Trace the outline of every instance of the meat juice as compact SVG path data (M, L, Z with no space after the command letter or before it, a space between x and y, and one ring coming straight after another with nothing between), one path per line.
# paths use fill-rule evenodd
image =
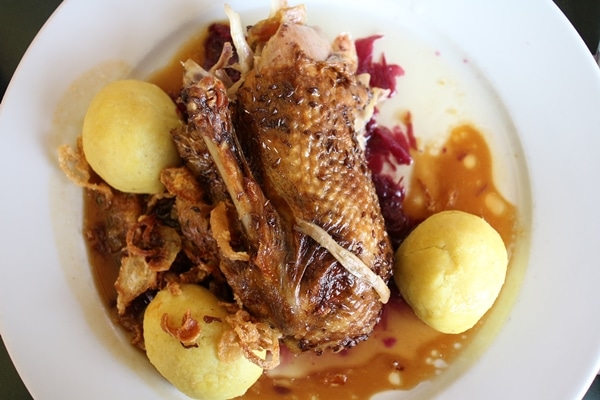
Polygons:
M336 354L317 355L313 353L294 355L283 349L281 365L273 370L267 371L243 398L249 399L280 399L347 398L366 399L377 393L388 390L408 390L441 374L461 353L477 334L485 319L464 334L451 335L437 332L420 321L393 288L392 298L384 307L381 320L370 338L355 347ZM470 124L454 128L442 147L414 150L411 154L414 160L409 187L404 203L404 211L411 219L421 220L434 213L448 209L456 209L471 212L485 217L495 229L499 231L509 251L514 246L516 225L516 208L504 198L494 184L491 153L482 134ZM173 97L180 90L182 71L180 60L191 58L201 63L203 55L201 50L205 35L199 33L184 45L169 64L151 76L149 80L159 85ZM90 259L100 293L109 305L114 306L116 296L113 285L118 273L118 260L100 257L90 248ZM86 195L84 199L85 223L92 226L96 217L91 210L94 196Z

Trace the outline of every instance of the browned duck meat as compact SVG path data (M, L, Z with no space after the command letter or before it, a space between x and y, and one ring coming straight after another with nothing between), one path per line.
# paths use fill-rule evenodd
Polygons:
M341 350L367 338L380 318L382 306L390 295L386 283L390 277L392 253L375 191L360 143L360 131L373 108L374 94L355 74L356 61L351 40L345 36L338 37L331 46L318 31L304 25L297 9L281 11L270 19L256 25L249 34L256 62L244 75L244 81L236 92L234 105L230 105L225 84L188 61L182 100L187 106L189 123L187 142L203 141L224 183L231 200L223 203L225 208L235 208L241 227L233 223L228 229L242 232L244 247L233 249L221 240L220 246L223 250L221 269L234 293L254 317L268 322L281 333L285 343L294 351L334 349ZM182 154L187 163L194 163L193 156ZM212 214L218 214L221 207L216 207Z

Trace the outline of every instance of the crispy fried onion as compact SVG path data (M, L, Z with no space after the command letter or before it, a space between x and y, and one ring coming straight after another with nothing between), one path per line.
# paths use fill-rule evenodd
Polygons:
M370 284L380 297L380 301L385 304L389 299L390 295L390 291L383 279L372 270L359 258L355 254L341 246L323 229L317 225L303 220L297 220L295 229L308 236L309 236L332 254L346 270L360 279Z
M127 233L126 239L127 253L133 257L143 257L148 264L150 269L158 272L168 270L172 264L181 248L181 238L175 229L158 223L158 219L153 216L143 216Z
M184 348L198 347L197 340L201 332L201 327L196 319L192 318L191 311L188 309L182 317L181 325L178 327L171 325L169 321L169 315L165 312L161 318L161 327L163 331L169 334L179 341Z
M226 361L234 359L239 356L238 347L242 350L244 356L250 361L264 369L272 369L279 365L280 359L280 355L279 340L282 334L265 323L252 321L250 315L247 311L239 309L235 314L231 314L225 319L234 329L224 332L219 342L218 349L218 355L221 360ZM257 353L263 350L267 353L265 358L260 357Z
M126 311L127 306L140 295L150 289L157 287L157 272L150 269L144 259L140 257L130 257L126 256L122 258L118 277L114 285L117 292L117 310L119 315L124 315Z
M150 289L156 289L158 285L157 278L157 272L169 270L181 248L181 238L175 229L159 224L157 218L144 216L128 231L126 239L126 249L122 258L118 277L115 283L115 288L117 292L117 310L120 316L124 314L128 305L137 297Z
M187 167L169 167L162 170L160 176L160 180L165 186L168 192L179 200L184 200L193 203L198 203L202 202L204 191L200 184L198 183L193 174Z
M231 234L227 217L227 209L225 203L221 202L211 211L210 220L211 229L213 238L215 239L220 250L223 256L233 261L249 261L250 257L246 252L235 251L231 246Z
M91 169L84 155L81 136L79 136L77 140L77 146L75 150L70 145L62 145L57 148L58 154L59 165L61 169L70 180L75 184L80 187L100 192L104 194L109 201L112 197L112 191L109 185L103 182L97 184L90 182L91 172L90 174Z

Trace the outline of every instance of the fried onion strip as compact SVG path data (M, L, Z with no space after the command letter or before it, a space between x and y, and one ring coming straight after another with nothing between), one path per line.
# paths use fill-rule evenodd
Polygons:
M216 242L224 257L234 261L249 261L250 258L248 254L249 253L236 251L232 248L230 243L231 239L231 235L227 218L227 212L225 203L221 202L210 212L210 222L212 234Z
M303 220L297 220L296 225L296 229L313 239L332 254L348 272L370 284L380 297L380 301L385 304L389 299L390 295L390 291L383 279L372 270L359 258L355 254L339 245L326 231L317 225Z
M90 172L90 167L85 158L83 151L81 135L77 140L77 146L75 150L70 145L62 145L57 148L58 154L59 167L73 183L80 187L100 192L104 194L109 201L111 199L113 194L110 186L103 182L97 184L90 182L91 175Z
M144 258L150 269L158 272L168 270L182 247L181 238L175 229L159 224L156 218L145 216L128 231L126 236L127 250L130 256L135 256Z
M272 369L279 365L280 361L280 352L279 341L281 334L276 330L264 323L256 322L251 321L250 315L247 311L239 310L234 314L232 314L225 319L232 326L233 330L226 331L221 338L218 348L218 354L221 359L226 360L232 356L232 346L239 345L245 357L250 361L264 369ZM267 353L265 358L260 357L257 353L263 350Z
M192 318L191 311L188 309L182 317L181 326L177 327L170 324L168 314L164 313L161 318L161 327L163 331L169 334L179 341L184 348L198 347L197 340L201 332L201 327L196 319Z

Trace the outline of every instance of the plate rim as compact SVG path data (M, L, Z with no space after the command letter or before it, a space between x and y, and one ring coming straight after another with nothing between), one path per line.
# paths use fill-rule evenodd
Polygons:
M593 93L589 91L584 91L585 95L594 100L598 100L600 91L600 80L598 72L593 73L592 65L597 68L593 62L593 58L585 59L582 55L588 53L583 43L566 18L561 14L553 3L548 4L541 1L528 3L526 7L517 1L505 2L506 7L518 5L525 8L524 13L542 13L556 24L551 26L555 28L560 26L560 29L555 29L560 33L552 35L549 29L549 22L537 27L547 33L549 38L554 39L557 46L567 54L579 61L580 72L582 76L589 79L590 86L595 89ZM56 21L68 13L73 12L79 7L83 7L84 2L73 0L62 3L54 14L44 25L30 46L18 67L13 78L7 89L3 103L0 107L0 128L4 126L4 121L10 117L5 116L12 105L13 91L17 90L23 75L27 72L40 45L51 30L55 29ZM412 7L412 12L424 13L430 22L447 30L457 37L468 34L445 25L441 15L431 12L432 8L437 6L443 9L439 0L423 0L421 1L399 3L401 7ZM577 388L573 387L564 394L582 395L592 381L595 375L591 368L600 368L600 342L596 341L595 353L585 358L589 374L581 377L580 382ZM15 344L18 340L2 322L0 317L0 327L6 342L9 353L13 359L19 372L28 370L26 364L30 357L22 357L22 349L12 350L20 347ZM531 285L535 282L540 282L551 285L556 287L557 281L538 276L531 276L541 271L528 269L524 284ZM472 46L468 52L474 55L474 61L482 60L486 57L495 61L498 56L482 50L477 46ZM531 124L526 122L526 116L520 110L513 110L512 117L516 119L517 126L529 128ZM535 229L540 229L539 226L545 227L544 222L540 220L538 209L544 205L539 203L538 199L534 199L534 221ZM499 79L505 79L503 74L492 68L483 69L492 81ZM501 96L513 98L515 89L510 84L508 88L501 88L500 92ZM533 145L525 141L524 147L531 163L540 156L527 153ZM544 55L537 51L543 45L537 42L533 46L530 42L529 47L535 54L530 56L536 56L540 57ZM534 170L533 175L533 185L545 184L539 173ZM510 318L506 327L499 333L499 339L503 341L505 336L511 329L511 323ZM451 385L450 394L454 388L469 384L469 379L476 379L467 377L467 379L460 378L457 385ZM6 315L6 298L0 295L4 302L0 302L0 316ZM459 8L471 4L465 0L460 0L454 5ZM28 387L34 388L35 384L30 381L23 375L23 379ZM392 2L383 0L378 3L384 6L393 6ZM479 364L490 364L485 354ZM600 333L600 326L596 324L589 327L596 329L595 333ZM114 7L117 2L106 2L106 7ZM585 79L581 79L582 82L577 81L578 88L583 87ZM586 124L580 123L582 128L589 128L587 119ZM598 229L589 228L589 233L598 232ZM479 12L483 12L480 8L485 6L479 3L478 8ZM5 133L0 138L0 142L5 140ZM517 301L528 301L523 299L521 295ZM104 8L97 2L95 6ZM542 246L536 242L532 246ZM587 254L594 255L589 249ZM69 301L68 297L60 301ZM592 340L586 336L585 341ZM597 301L598 297L590 298ZM5 154L5 151L0 151L0 154ZM519 42L522 47L526 44ZM419 7L425 8L419 11ZM341 0L336 2L342 4ZM481 61L484 65L487 62ZM572 224L566 226L572 227ZM0 175L5 178L4 174ZM565 46L573 46L568 48Z

